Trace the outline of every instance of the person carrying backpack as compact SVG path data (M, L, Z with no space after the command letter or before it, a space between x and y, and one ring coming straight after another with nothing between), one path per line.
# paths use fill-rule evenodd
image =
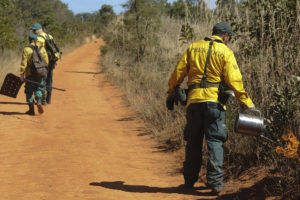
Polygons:
M62 54L54 41L54 40L53 36L44 32L40 23L35 23L32 28L33 34L34 32L37 36L37 42L46 49L49 60L49 69L46 81L47 89L47 95L43 94L42 105L51 104L52 87L53 79L53 70L55 67L57 60L61 58L61 54Z
M33 82L40 84L45 85L46 78L48 71L48 66L49 62L47 54L45 48L37 44L37 34L29 34L29 45L24 48L22 56L20 71L20 79L26 82L25 85L26 100L29 106L29 110L25 114L31 115L35 115L34 106L34 101L33 94L35 94L35 98L37 102L38 111L41 115L44 111L42 105L42 99L45 88L32 83Z

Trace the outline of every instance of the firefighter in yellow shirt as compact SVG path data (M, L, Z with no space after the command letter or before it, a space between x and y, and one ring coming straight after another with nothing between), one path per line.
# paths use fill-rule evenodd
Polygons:
M212 36L192 43L181 58L176 67L169 80L169 91L168 89L169 98L183 81L186 75L188 78L188 85L189 89L187 101L187 124L184 131L185 139L187 140L185 161L183 165L184 169L183 173L185 181L184 188L193 188L194 184L198 179L198 175L202 164L202 154L203 138L205 134L208 150L207 172L206 176L207 180L207 185L213 192L217 193L223 190L225 186L223 182L223 178L224 174L222 169L223 161L223 144L227 139L225 120L224 101L219 97L223 96L220 92L221 88L228 87L233 91L238 101L246 108L254 108L254 104L243 87L242 76L238 67L234 54L226 45L230 40L233 33L230 26L227 23L221 22L214 25Z
M30 34L29 39L29 46L26 46L23 51L20 70L20 77L23 82L26 79L30 81L36 82L40 84L45 84L46 76L41 78L37 78L33 76L31 71L32 63L33 48L37 46L38 44L36 43L37 39L37 35L33 34ZM27 82L26 81L25 86L26 100L29 106L29 110L25 113L31 115L35 115L34 108L34 101L33 94L35 94L35 98L37 102L38 111L41 115L43 113L42 102L41 103L43 92L44 94L45 87L40 87L34 84ZM47 53L45 49L46 48L41 47L40 51L43 58L46 64L48 64L49 63Z
M37 36L37 43L45 48L47 51L48 56L49 60L49 65L48 67L49 69L46 81L47 89L46 87L47 93L47 95L43 94L43 98L42 101L43 105L50 104L51 104L52 91L53 75L53 70L55 67L57 60L60 59L61 55L61 52L54 52L54 55L52 55L53 48L52 50L51 47L50 47L46 45L46 40L50 40L53 41L53 46L54 44L58 51L59 51L58 47L56 45L53 40L54 40L52 35L45 33L42 28L41 24L37 23L35 23L32 28L33 34L34 32Z

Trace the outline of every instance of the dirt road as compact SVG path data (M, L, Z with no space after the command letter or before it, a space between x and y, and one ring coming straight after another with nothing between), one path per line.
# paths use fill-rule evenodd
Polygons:
M140 200L165 199L175 200L180 199L215 199L215 196L210 196L209 190L201 189L187 194L176 187L183 182L181 174L174 174L174 158L168 154L160 152L155 141L148 136L143 136L143 124L137 122L136 117L131 113L122 100L120 91L105 79L99 68L99 48L103 41L99 40L85 45L64 56L55 70L55 86L65 88L67 92L54 91L53 103L45 107L45 114L32 117L23 114L27 109L23 90L22 88L17 99L1 96L0 97L0 200L99 200L126 199L131 200L136 199Z

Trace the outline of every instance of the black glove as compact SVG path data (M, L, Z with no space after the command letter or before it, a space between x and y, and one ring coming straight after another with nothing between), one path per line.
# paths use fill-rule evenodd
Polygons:
M186 105L187 103L187 95L188 91L186 89L180 88L178 85L175 89L175 101L176 99L178 104L178 100L181 104L182 105Z
M167 98L166 102L166 106L168 109L169 110L174 110L175 96L175 94L174 93L170 93Z

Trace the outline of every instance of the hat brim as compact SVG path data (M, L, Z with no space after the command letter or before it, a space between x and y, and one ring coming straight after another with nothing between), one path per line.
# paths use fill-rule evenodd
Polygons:
M35 26L30 29L33 30L42 29L42 27L35 27Z

